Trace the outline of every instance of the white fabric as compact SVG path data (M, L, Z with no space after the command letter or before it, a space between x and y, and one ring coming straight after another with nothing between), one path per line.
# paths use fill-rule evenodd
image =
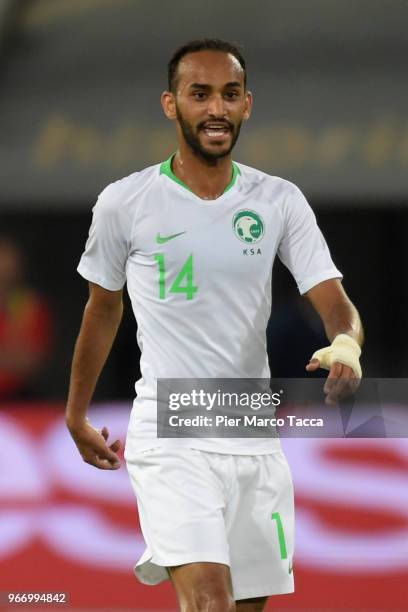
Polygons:
M142 353L140 364L142 377L136 384L137 394L130 417L128 443L141 450L165 443L157 438L157 378L270 378L266 346L266 328L271 309L271 281L273 260L277 254L295 277L300 293L304 293L321 281L342 276L334 264L310 206L296 185L237 163L240 173L234 185L215 201L204 201L161 171L158 164L110 185L101 194L93 210L93 219L88 241L77 271L85 278L110 290L120 290L126 281L138 327L137 339ZM203 438L192 441L165 439L168 446L184 444L216 452L251 454L268 453L281 447L278 439ZM239 211L252 211L262 219L264 234L252 244L243 243L234 230L233 221ZM173 283L190 256L194 259L192 284L198 288L189 300L186 293L174 291ZM165 284L159 287L160 269L157 253L165 266ZM157 234L162 238L180 234L161 245L157 243ZM242 227L246 233L252 222L244 219ZM185 275L180 286L188 282Z
M214 562L230 566L234 598L241 599L294 592L294 584L292 567L294 540L294 518L293 487L289 466L282 451L256 456L229 455L184 448L179 449L162 447L140 452L126 451L127 467L138 502L140 521L147 548L135 567L135 574L144 584L157 584L168 578L167 567L196 562ZM283 534L280 541L276 513L279 513Z

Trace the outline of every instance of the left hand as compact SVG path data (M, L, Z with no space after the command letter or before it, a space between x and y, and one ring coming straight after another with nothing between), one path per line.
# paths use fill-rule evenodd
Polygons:
M326 394L325 405L337 405L339 400L355 393L360 385L361 379L356 377L356 375L352 368L339 362L334 362L331 367L324 388L324 393ZM316 359L311 359L308 365L306 365L306 370L310 372L317 370L320 366L320 360Z

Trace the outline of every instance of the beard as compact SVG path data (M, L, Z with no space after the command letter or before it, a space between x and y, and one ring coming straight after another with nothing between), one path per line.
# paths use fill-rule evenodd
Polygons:
M224 119L214 119L214 121L221 121L227 125L232 136L231 138L230 145L225 149L221 151L214 151L205 147L201 143L199 136L200 131L204 129L205 124L211 122L208 120L199 124L194 128L182 115L178 107L176 105L176 110L177 118L184 138L187 144L193 152L196 155L208 163L214 164L219 160L229 155L234 147L239 136L242 123L242 121L236 125Z

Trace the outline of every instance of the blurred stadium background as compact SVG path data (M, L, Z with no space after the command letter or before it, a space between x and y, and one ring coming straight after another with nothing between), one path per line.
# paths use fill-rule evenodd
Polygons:
M125 472L101 473L81 462L65 430L62 417L72 351L88 289L75 270L86 239L94 200L108 182L166 158L175 147L173 130L162 115L158 97L166 85L166 62L175 47L194 37L216 36L241 43L248 63L249 85L255 96L253 119L244 129L234 158L296 182L307 195L345 280L344 286L361 311L367 334L363 368L367 377L405 377L408 365L407 330L408 132L407 112L408 2L404 0L233 0L203 2L143 0L0 0L0 430L0 591L69 591L71 609L176 610L175 600L168 585L142 588L130 571L142 547L135 502ZM408 445L405 440L284 440L294 475L297 505L296 595L276 598L268 609L319 610L408 610ZM272 371L278 376L303 376L304 363L324 339L319 321L298 296L289 274L277 262L274 279L274 314L268 333ZM139 362L130 307L96 393L92 419L124 439ZM289 344L296 355L290 361L284 350Z

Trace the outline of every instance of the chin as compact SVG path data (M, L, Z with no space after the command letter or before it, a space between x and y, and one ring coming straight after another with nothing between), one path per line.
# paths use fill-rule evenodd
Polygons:
M201 148L203 155L210 157L214 159L220 158L225 156L229 154L231 150L231 145L229 142L226 146L226 143L223 143L217 146L217 143L214 143L214 145L210 147L206 147L202 146Z
M222 159L225 157L230 153L229 149L227 149L223 151L216 151L212 150L210 151L206 150L202 152L202 156L209 161L218 162L216 161Z

